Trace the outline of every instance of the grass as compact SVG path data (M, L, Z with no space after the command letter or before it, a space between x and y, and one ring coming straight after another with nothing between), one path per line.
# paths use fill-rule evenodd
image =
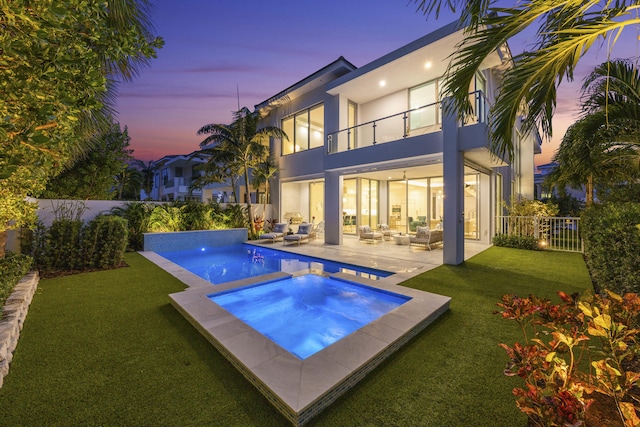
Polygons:
M42 280L33 301L9 373L0 392L0 425L22 426L115 425L149 426L164 425L287 426L287 422L195 329L170 306L167 294L183 290L184 285L137 254L127 254L128 268ZM451 310L395 354L311 422L310 426L511 426L526 425L526 419L515 406L511 391L518 381L501 375L507 358L497 344L520 339L518 326L491 313L504 292L554 297L558 289L570 293L584 290L591 285L580 254L526 251L493 247L459 266L443 266L405 282L406 286L452 296Z

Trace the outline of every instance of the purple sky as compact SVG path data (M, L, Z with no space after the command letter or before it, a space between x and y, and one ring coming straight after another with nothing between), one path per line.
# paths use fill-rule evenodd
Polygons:
M327 0L312 2L284 0L271 1L175 0L155 0L152 17L157 33L165 39L165 47L159 51L158 57L134 82L120 85L117 109L119 124L128 126L135 157L149 162L171 154L187 154L198 149L203 137L195 134L201 126L210 123L230 123L238 104L237 93L238 89L240 105L250 108L342 56L359 67L428 33L454 20L456 16L449 13L428 20L407 0L372 1L368 0ZM554 120L554 139L543 144L543 154L536 157L536 164L548 163L566 129L578 115L577 101L582 78L598 64L607 59L605 47L590 52L586 61L582 61L574 83L560 85L557 111ZM612 58L638 56L637 35L628 33L616 45ZM509 42L513 54L519 53L534 40L521 36Z

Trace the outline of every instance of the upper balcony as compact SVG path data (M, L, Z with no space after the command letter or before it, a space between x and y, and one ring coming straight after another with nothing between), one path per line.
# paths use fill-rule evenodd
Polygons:
M412 137L441 131L442 119L441 102L434 102L418 107L391 114L327 134L326 139L326 154L334 154L401 140ZM460 126L467 126L479 123L486 123L490 106L484 91L479 90L469 93L470 102L473 108L474 115L463 122Z

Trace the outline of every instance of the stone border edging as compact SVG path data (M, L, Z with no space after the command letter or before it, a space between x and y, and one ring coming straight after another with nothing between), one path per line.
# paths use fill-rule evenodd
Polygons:
M37 271L33 271L28 273L20 280L5 303L4 309L0 315L0 388L2 387L4 378L9 373L9 365L13 357L13 353L17 345L21 329L22 329L30 304L39 282L39 275Z

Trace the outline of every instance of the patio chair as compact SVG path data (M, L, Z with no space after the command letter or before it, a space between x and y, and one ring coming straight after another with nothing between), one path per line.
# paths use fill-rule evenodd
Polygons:
M392 232L393 233L388 224L379 224L378 227L378 232L382 233L383 235L384 240L391 240L392 236Z
M286 232L288 227L288 223L275 223L273 230L267 233L261 234L259 237L260 240L271 241L272 243L278 240L283 238Z
M440 230L430 230L428 226L417 226L416 229L416 234L410 237L410 245L416 245L425 246L425 248L431 250L431 245L433 244L442 243L443 236L443 232Z
M376 231L371 230L370 226L359 226L359 241L366 241L375 242L378 240L382 242L384 237L383 233Z
M313 224L303 223L299 225L297 233L284 235L283 239L283 245L286 245L288 243L295 243L299 245L301 242L306 241L311 237L312 230L313 228Z
M320 221L318 224L313 227L312 233L311 233L313 238L314 238L324 233L325 226L325 222L324 221Z

